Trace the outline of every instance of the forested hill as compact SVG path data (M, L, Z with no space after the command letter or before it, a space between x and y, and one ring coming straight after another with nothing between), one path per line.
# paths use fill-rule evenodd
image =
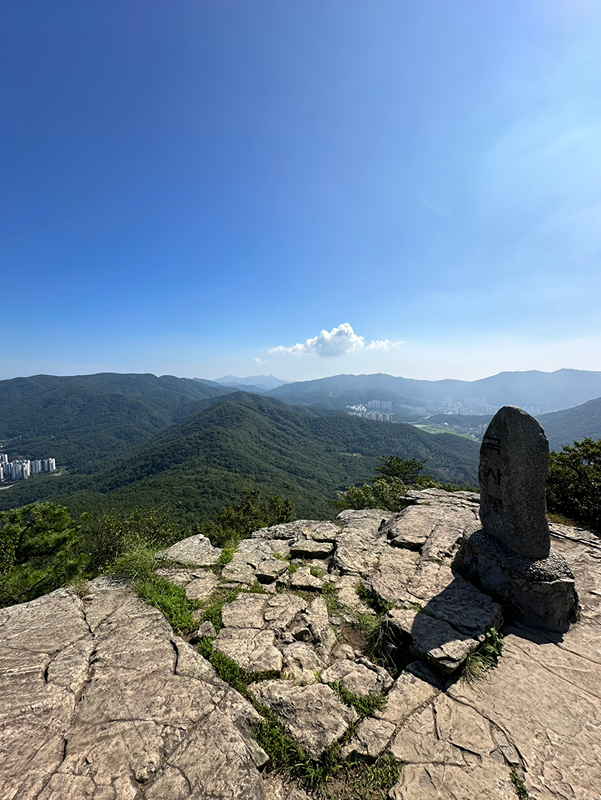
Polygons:
M478 445L468 439L446 434L430 435L409 425L378 422L350 416L325 414L317 410L290 406L273 399L240 392L218 401L159 434L129 457L94 475L69 475L56 478L36 478L0 493L0 508L22 505L34 499L57 499L78 511L110 505L121 507L148 506L163 502L174 505L179 515L190 521L209 519L225 504L234 502L245 485L259 486L264 492L281 494L292 499L300 516L331 516L333 510L327 501L334 498L337 490L369 478L380 455L389 454L426 459L425 471L439 479L459 484L477 484Z
M596 440L601 439L601 398L597 398L581 405L561 411L541 415L537 418L544 429L550 444L551 449L559 451L563 445L571 445L576 441L580 441L586 437Z
M206 399L216 398L230 393L232 389L171 376L104 374L64 377L42 375L0 382L0 445L11 457L40 458L53 456L59 465L75 469L99 459L118 456L149 439L158 432L200 409Z
M81 386L102 393L116 393L156 400L170 401L175 394L182 400L187 397L190 401L227 394L232 390L214 383L166 375L158 377L151 374L98 373L89 375L65 376L39 375L0 381L0 406L22 401L56 388L67 386Z

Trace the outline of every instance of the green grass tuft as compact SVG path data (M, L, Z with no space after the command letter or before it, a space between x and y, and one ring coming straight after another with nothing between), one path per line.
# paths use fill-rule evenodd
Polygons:
M511 779L516 792L517 797L521 800L530 800L530 796L527 790L525 783L519 775L515 766L512 766L511 771Z
M390 753L382 754L374 763L369 764L359 758L346 764L348 787L346 795L351 800L384 800L389 797L389 792L399 779L400 771L400 765Z
M384 601L374 590L367 587L363 584L359 584L356 590L357 594L362 601L378 614L383 614L391 610L395 604Z
M469 683L482 679L487 670L497 665L499 657L503 654L504 644L502 635L493 627L488 630L485 636L485 640L473 651L468 656L464 665L462 674L464 679Z
M397 677L399 672L398 666L389 656L388 644L402 646L393 629L387 621L385 615L360 614L358 618L358 626L364 641L363 652L371 661L384 667L393 677Z
M353 693L348 690L341 681L330 685L344 703L354 708L361 719L371 715L378 710L382 710L386 707L387 701L386 697L380 694L370 694L364 697Z
M204 637L198 645L198 652L211 663L220 678L245 697L249 699L248 685L257 681L274 679L279 677L279 673L275 671L249 672L243 669L230 657L213 648L212 640Z
M269 708L262 706L255 706L264 719L254 727L254 735L257 742L270 757L268 769L282 774L286 777L298 781L303 788L318 798L331 798L327 786L328 781L343 768L339 745L335 744L328 748L318 760L313 759L291 736L275 714Z
M190 633L197 628L198 624L194 618L192 612L200 607L199 601L189 600L186 595L184 587L175 585L161 577L154 574L147 577L136 580L133 585L140 598L163 613L176 633Z

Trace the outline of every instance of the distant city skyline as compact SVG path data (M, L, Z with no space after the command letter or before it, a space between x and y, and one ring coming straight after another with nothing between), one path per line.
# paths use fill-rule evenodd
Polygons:
M0 272L4 337L0 355L0 379L44 373L63 375L110 371L201 377L267 372L289 381L377 371L417 379L478 379L504 371L575 369L601 370L601 225L601 4L571 0L508 0L504 3L385 0L307 0L302 3L181 0L109 0L94 4L68 0L23 0L0 9L3 126L0 130Z

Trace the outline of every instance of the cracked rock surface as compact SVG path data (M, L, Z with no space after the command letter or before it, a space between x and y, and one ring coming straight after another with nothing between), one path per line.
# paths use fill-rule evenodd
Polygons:
M255 678L250 695L277 716L289 734L315 758L342 737L342 753L371 762L388 752L402 764L399 779L388 795L393 800L515 800L512 767L524 781L532 800L598 800L601 790L601 536L582 529L551 524L553 547L564 556L574 574L582 606L580 620L562 635L506 623L504 655L482 680L470 684L460 677L462 663L491 625L501 626L504 609L450 568L459 543L476 516L478 495L430 490L409 492L410 507L399 514L376 510L344 511L335 522L301 520L261 530L242 542L221 573L201 568L214 563L221 551L193 536L167 557L187 567L163 566L159 574L186 588L187 597L209 604L221 586L239 592L223 605L221 630L203 622L191 641L209 636L214 646L249 672L270 671L269 680ZM252 735L261 715L249 701L217 677L213 667L188 643L174 634L164 617L117 583L98 579L84 599L65 589L25 604L0 610L0 800L309 800L306 791L270 771L269 759ZM395 642L388 655L397 660L394 676L361 654L357 617L377 618L366 592L381 604L384 626ZM362 719L338 694L339 685L363 700L375 694L386 698L386 705Z
M84 601L63 589L29 603L0 610L1 709L0 714L0 799L7 800L57 800L163 798L263 798L259 768L268 759L250 735L250 724L259 718L252 705L216 676L211 666L189 645L174 635L162 614L121 589L94 589Z

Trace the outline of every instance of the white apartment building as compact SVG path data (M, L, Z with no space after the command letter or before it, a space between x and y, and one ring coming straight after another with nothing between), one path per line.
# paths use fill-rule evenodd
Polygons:
M17 459L10 462L6 454L0 452L0 480L10 480L14 481L27 479L33 474L50 473L56 471L56 462L54 458L43 459L39 460Z

